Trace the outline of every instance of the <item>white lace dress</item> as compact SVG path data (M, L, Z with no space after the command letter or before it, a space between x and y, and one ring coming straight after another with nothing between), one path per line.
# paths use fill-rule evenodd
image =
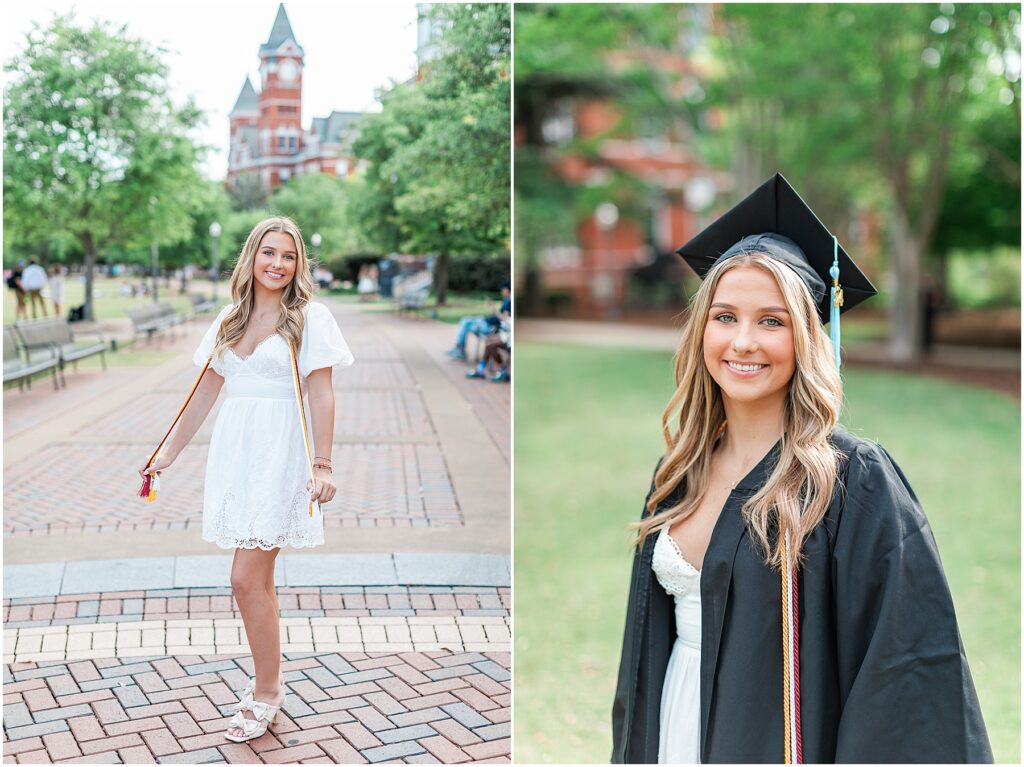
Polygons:
M323 518L317 503L313 504L313 517L309 517L309 467L294 387L289 346L281 336L275 334L260 342L251 355L243 359L228 348L210 363L212 368L225 378L223 402L210 441L204 491L202 538L223 548L270 549L287 546L302 548L324 543ZM350 365L355 360L331 312L321 303L308 304L302 341L297 357L311 449L315 449L306 394L306 380L311 371L327 367ZM229 305L219 313L194 354L194 363L202 367L213 348L219 326L233 305Z
M652 568L659 582L666 592L674 597L677 637L673 646L663 686L660 711L659 764L699 764L701 608L700 573L683 556L678 546L665 528L658 536L652 558Z

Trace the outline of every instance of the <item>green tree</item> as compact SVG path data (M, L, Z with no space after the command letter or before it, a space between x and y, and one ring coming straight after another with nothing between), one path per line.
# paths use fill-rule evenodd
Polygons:
M237 177L227 191L229 195L232 209L236 211L244 211L264 207L269 203L270 194L258 173L246 173Z
M57 16L45 27L38 25L29 33L25 50L5 66L10 78L4 93L4 221L22 241L67 235L77 240L85 260L85 315L92 320L94 266L100 248L113 244L131 246L150 241L178 241L187 236L191 201L203 182L196 171L197 152L186 133L200 117L193 107L176 108L167 94L166 69L157 52L122 28L96 22L87 28L78 25L72 15Z
M454 255L507 248L510 229L509 121L510 117L510 10L507 4L439 4L432 10L438 56L425 65L421 82L393 87L383 98L383 112L365 119L354 147L356 154L370 162L362 199L354 204L368 239L380 245L382 250L404 249L435 253L435 294L439 305L446 302L450 258Z
M996 31L1020 21L1014 6L987 4L895 5L722 5L722 33L717 49L723 69L712 96L727 109L733 173L739 189L747 189L779 167L812 198L826 223L842 221L843 211L864 200L885 212L895 285L892 301L891 356L902 361L916 359L922 347L920 292L923 259L933 246L951 173L951 161L970 140L977 103L992 95L990 58L1005 51L1019 57L1019 37ZM998 91L1011 94L996 121L1011 120L1016 103L1016 129L1019 135L1020 84L1004 78ZM1019 158L1016 154L1017 182L1019 198Z
M357 228L350 223L347 201L351 195L351 188L357 184L354 179L342 179L326 174L304 174L294 177L276 190L270 202L270 210L288 216L297 222L308 242L314 233L320 234L322 242L316 253L317 258L323 262L333 257L349 255L360 252L366 245Z

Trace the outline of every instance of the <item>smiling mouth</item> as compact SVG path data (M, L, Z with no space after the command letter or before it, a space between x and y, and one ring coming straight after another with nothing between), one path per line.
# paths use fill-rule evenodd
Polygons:
M277 273L266 271L265 274L272 279L278 280L284 278L284 274Z
M744 373L756 372L769 366L766 364L744 364L726 360L726 365L731 369L737 372L746 372Z

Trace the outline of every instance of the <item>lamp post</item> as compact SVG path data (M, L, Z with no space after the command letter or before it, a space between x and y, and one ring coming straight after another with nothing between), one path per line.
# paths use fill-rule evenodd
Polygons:
M311 244L313 249L312 256L315 260L317 250L320 246L322 241L321 235L316 231L311 237ZM313 275L314 279L313 281L315 286L319 285L315 272Z
M310 260L315 262L317 252L322 242L321 235L316 231L311 237L312 251ZM320 286L320 282L318 280L316 272L312 270L312 264L311 266L311 270L313 278L314 287ZM316 265L317 271L320 265Z
M158 246L154 230L151 241L151 273L153 285L153 301L158 302L158 283L159 263ZM158 197L152 196L149 201L151 214L151 221L155 220L155 213L158 202Z
M684 197L687 207L698 215L698 231L702 231L704 227L704 217L707 210L715 199L716 191L714 182L711 178L699 175L690 179L684 186Z
M215 221L209 226L209 231L211 238L211 259L212 285L212 299L216 304L217 298L217 284L219 273L219 263L218 244L222 229L220 224Z
M615 291L610 235L616 226L619 219L619 210L613 202L604 202L599 205L595 211L595 219L601 233L600 244L600 261L597 274L593 283L593 292L600 305L605 319L610 319L612 315L612 303Z

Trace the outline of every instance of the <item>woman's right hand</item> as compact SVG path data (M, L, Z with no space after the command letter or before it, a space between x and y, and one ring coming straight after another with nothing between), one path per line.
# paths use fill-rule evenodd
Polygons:
M157 460L150 469L148 461L138 470L140 476L144 481L147 474L158 474L164 469L172 465L174 461L174 457L164 455L160 455Z

